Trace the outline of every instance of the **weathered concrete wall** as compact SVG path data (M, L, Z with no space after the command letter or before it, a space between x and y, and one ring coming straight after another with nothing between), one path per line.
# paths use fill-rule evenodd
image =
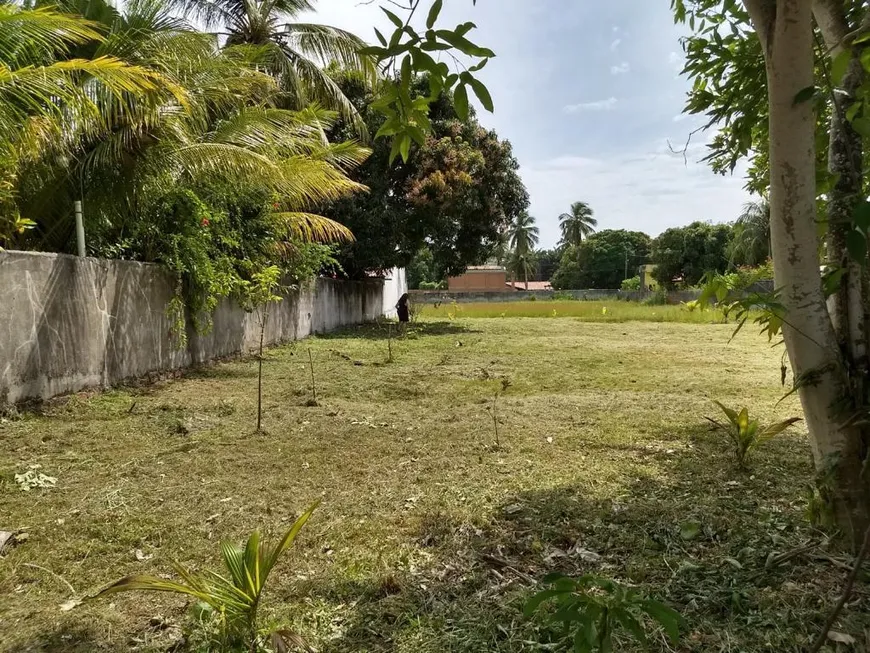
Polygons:
M171 370L256 348L260 331L255 317L227 299L215 311L213 329L200 337L188 326L188 345L181 347L165 310L175 288L171 277L157 265L29 252L0 251L0 402L14 402L30 398L47 398L89 387L109 385L152 372ZM372 320L383 314L383 280L352 282L318 279L307 288L287 294L282 302L272 305L266 331L266 342L272 344L332 330L340 326Z
M406 272L404 268L393 268L386 276L384 280L383 299L383 314L387 317L393 318L397 317L396 305L399 299L404 293L408 292L406 277Z

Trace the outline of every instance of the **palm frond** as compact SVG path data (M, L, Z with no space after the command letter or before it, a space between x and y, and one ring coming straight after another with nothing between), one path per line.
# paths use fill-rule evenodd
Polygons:
M280 223L286 228L288 238L298 239L304 242L317 242L326 244L354 242L355 238L352 232L345 226L331 219L315 214L300 212L276 212L271 214L272 219Z

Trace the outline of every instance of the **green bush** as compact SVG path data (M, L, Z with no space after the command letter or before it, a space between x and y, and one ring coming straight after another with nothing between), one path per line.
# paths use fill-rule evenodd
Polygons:
M642 302L646 305L666 305L668 302L668 293L666 289L660 288L654 292L654 293Z
M621 290L626 291L636 291L640 290L641 285L640 276L634 276L634 277L623 280L621 284Z

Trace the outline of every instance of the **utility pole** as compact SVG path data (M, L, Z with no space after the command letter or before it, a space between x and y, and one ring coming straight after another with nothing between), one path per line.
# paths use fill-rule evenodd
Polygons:
M625 263L624 280L629 278L628 277L629 255L630 250L627 246L625 249Z
M74 201L74 207L78 257L86 257L85 240L85 235L83 221L82 201Z

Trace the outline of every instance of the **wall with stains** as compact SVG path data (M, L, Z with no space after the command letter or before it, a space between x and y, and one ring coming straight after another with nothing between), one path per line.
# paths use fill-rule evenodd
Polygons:
M0 251L0 403L36 398L44 399L90 387L109 386L124 380L172 370L255 349L260 334L257 318L229 300L223 301L214 314L213 327L208 334L197 334L188 323L186 344L172 330L173 324L166 311L175 286L173 279L158 265L30 252ZM384 312L384 280L354 282L318 279L305 288L287 293L282 301L270 307L265 340L269 345L376 319Z

